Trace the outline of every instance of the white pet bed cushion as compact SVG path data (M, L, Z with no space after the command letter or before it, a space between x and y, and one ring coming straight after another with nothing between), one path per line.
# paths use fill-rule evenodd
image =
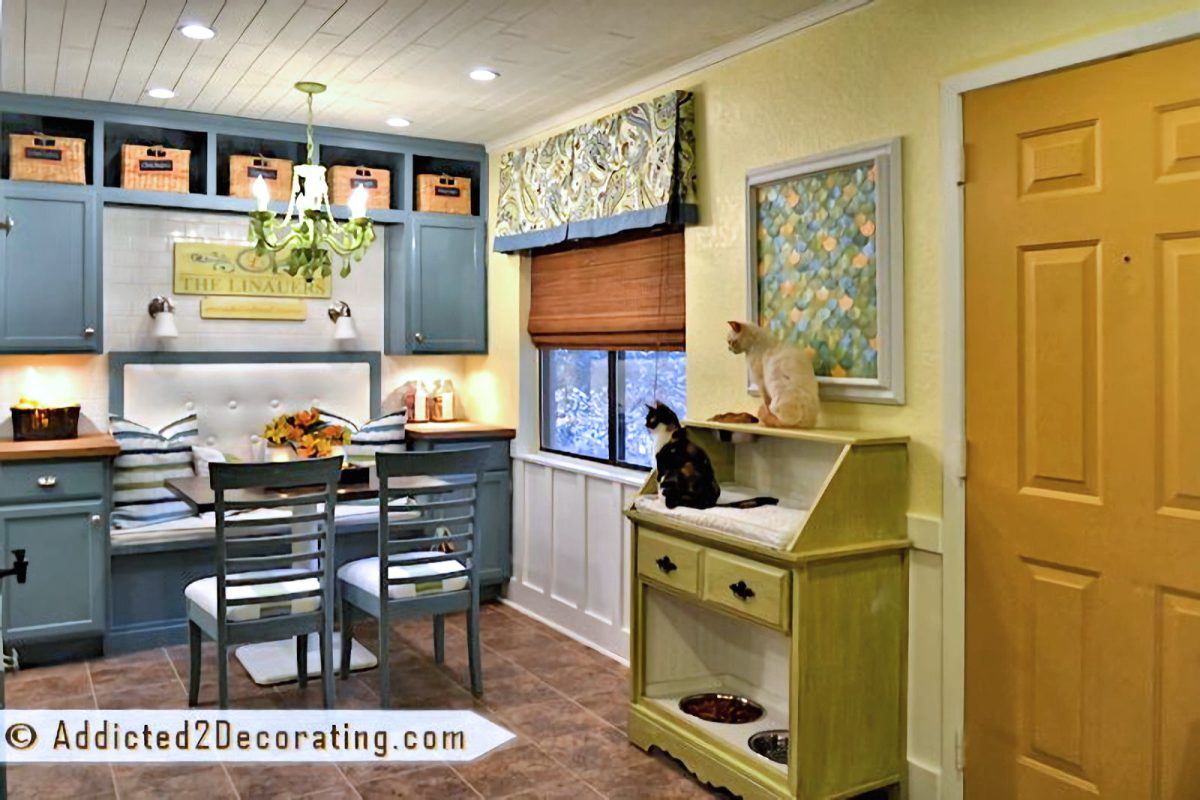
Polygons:
M415 596L457 591L466 588L468 580L466 576L440 577L447 574L462 571L464 564L452 558L435 562L411 565L402 564L407 560L428 557L433 551L414 551L392 555L389 569L389 577L394 578L418 577L424 579L417 583L394 584L389 587L389 599L411 598ZM379 557L370 557L343 565L338 571L339 578L375 596L379 596Z
M226 586L226 600L239 600L249 598L262 598L260 603L227 606L227 621L246 621L281 615L306 613L318 610L321 606L320 595L280 601L271 598L306 591L319 591L321 587L320 580L311 577L252 586ZM185 596L214 618L217 616L217 579L215 575L192 582L185 588ZM239 573L239 577L264 577L284 575L297 571L286 569L275 569L251 572Z
M789 545L793 536L807 521L808 511L776 505L744 509L718 507L703 509L680 507L669 509L660 495L639 496L635 501L636 510L654 513L677 519L693 526L723 533L777 549L781 549ZM723 489L720 502L734 502L754 495L743 492Z

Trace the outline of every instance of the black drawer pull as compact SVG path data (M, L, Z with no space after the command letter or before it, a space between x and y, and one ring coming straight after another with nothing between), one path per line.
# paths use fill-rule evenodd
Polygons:
M729 588L733 594L743 601L755 596L755 592L748 586L744 580L739 580L737 583L730 584Z
M677 565L671 560L669 556L665 555L655 560L656 564L663 573L668 574L677 569L678 569Z

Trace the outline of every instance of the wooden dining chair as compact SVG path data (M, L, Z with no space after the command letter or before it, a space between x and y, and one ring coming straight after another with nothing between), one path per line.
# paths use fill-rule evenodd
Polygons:
M475 521L478 492L488 450L485 446L446 451L378 453L376 460L380 497L378 555L345 564L338 570L339 612L343 641L340 666L342 678L348 677L353 615L360 612L378 619L381 707L390 706L389 644L391 619L402 616L432 616L435 659L440 664L444 657L444 614L466 610L470 681L473 694L482 694L482 673L479 626L478 529Z
M341 456L330 458L282 463L210 464L210 479L215 498L216 526L216 574L190 583L185 590L188 611L190 655L189 706L197 705L200 685L202 635L217 642L219 708L228 708L228 648L237 645L296 637L297 678L302 687L307 683L307 634L319 635L324 706L333 709L335 700L332 647L334 596L334 521ZM241 512L262 509L278 510L278 516L238 518Z

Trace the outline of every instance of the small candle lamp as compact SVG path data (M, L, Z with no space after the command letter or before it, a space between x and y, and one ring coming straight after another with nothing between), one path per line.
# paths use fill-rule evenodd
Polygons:
M13 437L15 441L63 439L77 438L80 404L59 399L64 393L60 391L53 391L42 382L31 368L26 379L26 388L17 403L10 408L13 422Z

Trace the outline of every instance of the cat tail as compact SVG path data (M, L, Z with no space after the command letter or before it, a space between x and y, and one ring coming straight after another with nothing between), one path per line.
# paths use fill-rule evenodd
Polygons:
M776 505L780 502L778 498L764 496L760 496L744 500L726 503L719 503L714 507L719 507L741 509L749 509L764 506Z

